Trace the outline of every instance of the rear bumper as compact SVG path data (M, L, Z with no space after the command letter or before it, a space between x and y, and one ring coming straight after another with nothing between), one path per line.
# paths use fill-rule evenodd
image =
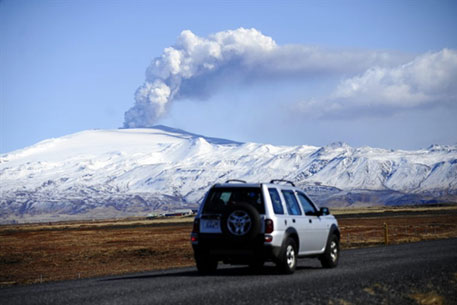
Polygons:
M248 264L254 260L262 260L267 261L271 260L275 261L279 257L280 247L276 247L264 242L264 235L260 234L252 240L239 242L232 240L220 234L198 234L198 243L193 243L192 245L195 255L210 255L210 256L226 263L237 264Z

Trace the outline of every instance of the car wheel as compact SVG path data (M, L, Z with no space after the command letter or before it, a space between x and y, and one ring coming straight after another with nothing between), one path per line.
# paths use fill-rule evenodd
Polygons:
M218 262L215 258L210 256L208 253L200 252L195 252L195 256L196 266L199 273L203 275L210 274L211 274L215 272L217 268Z
M277 265L279 269L280 272L286 274L291 274L295 271L297 263L297 247L296 242L292 238L288 238L285 243L281 250L281 254Z
M324 253L320 258L321 263L324 268L333 268L337 266L339 259L339 254L340 250L339 245L339 238L335 235L331 235L328 240L327 242L326 249Z
M229 238L234 241L247 241L252 239L260 233L260 229L261 225L259 212L252 205L245 203L240 203L229 207L223 215L222 220L221 229L224 234Z

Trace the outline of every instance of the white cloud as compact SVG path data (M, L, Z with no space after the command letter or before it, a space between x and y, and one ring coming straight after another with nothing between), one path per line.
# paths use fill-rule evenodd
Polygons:
M423 54L404 64L393 67L382 67L378 66L370 68L362 74L341 81L332 94L327 97L319 99L311 99L298 103L297 107L301 112L318 114L320 116L332 116L351 117L368 114L391 113L398 110L428 106L431 107L439 105L444 106L457 104L457 50L443 49L442 51Z
M376 65L386 69L400 63L405 57L398 54L385 52L328 50L317 47L298 45L278 46L272 38L264 35L256 29L248 29L240 28L236 30L221 31L206 38L200 37L188 30L183 31L179 36L175 45L164 49L163 54L153 60L147 70L145 83L136 91L134 106L125 113L124 127L145 127L153 125L165 114L170 105L175 99L193 97L208 97L228 80L239 81L248 80L252 83L267 78L285 79L292 78L309 78L356 74ZM342 84L341 92L347 91ZM308 107L303 102L302 109Z

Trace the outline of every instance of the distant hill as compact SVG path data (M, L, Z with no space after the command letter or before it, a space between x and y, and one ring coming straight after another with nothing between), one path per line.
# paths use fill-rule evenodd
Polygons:
M369 147L353 148L344 143L334 143L324 147L304 146L291 147L252 143L241 143L223 139L211 138L164 126L146 129L89 130L58 138L43 141L35 145L0 156L0 222L23 221L46 221L68 219L120 217L160 212L182 208L196 208L207 190L214 183L236 178L254 182L267 182L274 178L291 180L304 189L320 205L336 206L425 204L443 202L457 202L457 146L444 146L434 145L418 151L390 150Z

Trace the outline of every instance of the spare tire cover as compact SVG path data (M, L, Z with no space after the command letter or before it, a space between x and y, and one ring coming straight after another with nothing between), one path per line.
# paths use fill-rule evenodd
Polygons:
M259 212L251 205L247 203L238 203L228 207L224 214L222 218L222 223L221 228L224 234L228 237L233 240L240 241L244 241L252 239L259 234L261 225Z

